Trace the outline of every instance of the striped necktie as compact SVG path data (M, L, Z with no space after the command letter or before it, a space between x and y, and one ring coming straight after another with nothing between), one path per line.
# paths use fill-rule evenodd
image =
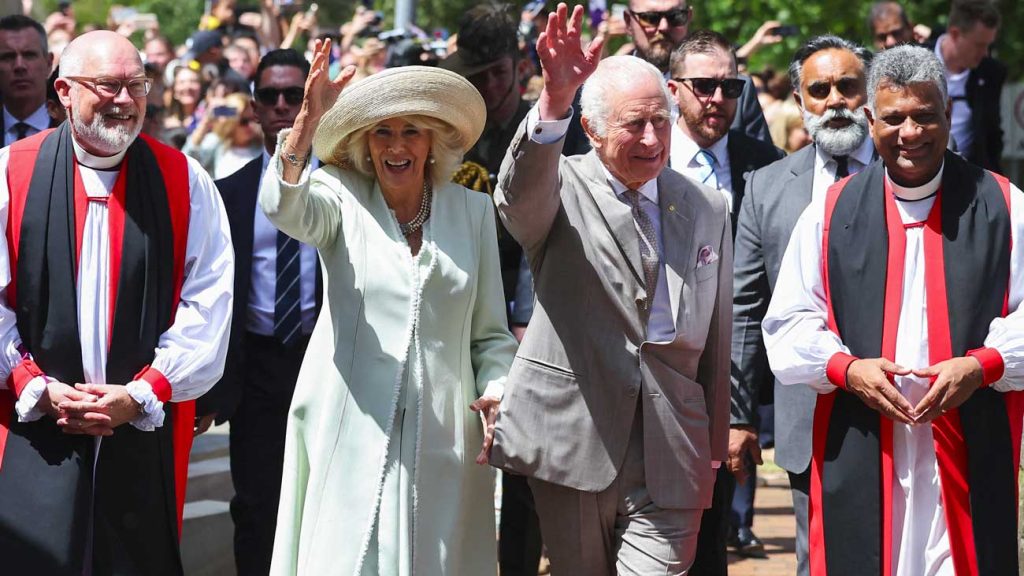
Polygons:
M699 165L698 175L702 183L714 189L718 189L718 180L714 168L717 160L713 153L705 149L700 149L698 153L695 157Z
M300 282L300 253L298 241L279 231L277 237L275 320L274 335L284 346L292 346L301 333Z
M659 273L659 245L652 221L640 205L640 195L637 190L629 189L625 191L625 195L630 204L632 214L637 226L646 291L645 312L649 313L653 304Z

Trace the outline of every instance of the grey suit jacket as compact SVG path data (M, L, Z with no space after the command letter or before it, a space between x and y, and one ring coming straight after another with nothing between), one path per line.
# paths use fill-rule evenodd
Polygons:
M726 203L720 194L667 169L658 177L663 256L676 333L672 342L646 342L641 310L646 295L637 233L629 207L614 196L596 153L560 158L561 141L543 146L527 139L524 123L505 157L494 196L504 225L525 248L535 280L536 304L531 324L511 369L496 428L491 463L503 469L592 493L609 487L622 464L639 400L643 415L645 468L648 489L656 505L666 508L704 508L710 505L714 476L710 460L725 460L728 434L730 313L732 265L731 233ZM698 263L701 250L718 255L708 264Z
M782 386L776 382L768 364L761 327L778 275L781 262L797 220L811 201L816 148L812 145L752 173L747 179L744 197L739 214L736 233L732 349L732 393L731 424L748 425L755 421L760 386L774 385L775 427L775 463L791 472L800 473L806 470L811 456L811 432L816 393L807 386Z

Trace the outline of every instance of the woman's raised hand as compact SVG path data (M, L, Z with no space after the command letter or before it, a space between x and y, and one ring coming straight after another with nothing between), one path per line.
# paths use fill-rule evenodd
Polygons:
M288 138L297 154L304 150L308 150L312 143L313 135L317 128L321 118L333 105L344 88L352 78L356 70L354 66L348 66L340 72L337 78L332 81L329 76L329 67L331 44L330 39L316 40L310 72L306 80L302 107L293 125L294 134Z

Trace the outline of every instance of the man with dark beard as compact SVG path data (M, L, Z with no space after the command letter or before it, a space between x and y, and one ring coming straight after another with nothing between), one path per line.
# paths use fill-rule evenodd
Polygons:
M730 42L720 34L705 29L689 34L671 56L669 86L679 110L679 118L673 127L670 164L673 169L719 191L730 206L734 235L736 218L742 201L746 174L782 158L784 154L773 145L751 137L736 128L730 131L743 81L737 78L737 66ZM693 574L727 574L726 541L730 541L741 555L763 555L763 545L752 532L754 487L757 478L750 478L760 460L759 453L750 458L732 460L718 471L712 507L703 514L698 542L697 559L692 570ZM735 476L741 483L734 496Z
M0 257L0 495L0 555L8 574L182 575L178 541L194 418L193 402L222 375L231 314L233 257L225 211L210 177L193 161L141 133L149 84L136 48L119 33L99 31L80 36L64 50L56 89L70 120L0 151L0 208L3 212Z
M744 459L759 453L756 431L750 427L755 423L761 388L774 386L775 436L775 462L789 473L797 525L796 549L799 576L808 575L808 494L810 482L811 426L816 393L802 386L780 386L771 374L760 327L779 276L779 268L796 221L813 198L821 198L836 180L862 170L875 156L863 107L866 101L866 76L872 55L865 49L843 38L827 35L811 39L795 53L789 72L813 144L750 175L738 217L734 285L734 315L732 348L733 382L729 462Z
M670 57L689 32L689 25L693 18L693 8L687 4L687 0L630 0L629 6L624 15L626 25L635 47L635 55L652 64L668 77ZM741 129L749 135L766 142L771 142L769 131L756 95L756 90L749 77L741 76L745 84L739 100L737 111L732 127Z

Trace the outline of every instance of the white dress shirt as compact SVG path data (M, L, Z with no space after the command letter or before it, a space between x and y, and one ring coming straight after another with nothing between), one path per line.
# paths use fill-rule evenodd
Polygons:
M252 268L247 314L245 325L248 331L265 336L274 336L276 291L277 230L269 220L263 210L256 208L254 218ZM316 321L316 268L318 264L316 249L300 242L300 302L303 334L310 334ZM260 187L269 165L270 155L264 150L260 181Z
M171 385L171 401L178 402L198 398L217 382L222 374L230 326L233 283L233 253L226 213L213 181L194 160L188 159L190 206L183 283L173 325L160 336L151 367L161 373ZM108 383L105 374L109 327L109 249L108 212L106 203L89 202L83 233L78 279L78 315L84 374L87 383ZM10 309L4 296L11 277L6 231L7 218L0 220L0 388L6 388L9 375L22 359L18 349L21 343L14 311ZM107 158L95 157L75 144L74 148L86 193L91 197L110 196L117 177L116 169L125 153ZM131 423L139 429L150 430L163 424L162 402L158 401L149 383L139 380L127 384L128 393L142 405L144 413ZM23 390L16 407L21 421L36 420L44 414L36 406L48 382L42 377L35 377ZM0 213L6 214L10 197L6 177L0 179ZM0 174L6 174L10 149L1 149L0 154Z
M956 144L958 153L962 156L969 157L973 146L974 134L972 123L973 112L966 99L967 78L972 70L968 69L954 74L945 64L941 49L942 44L948 37L944 33L936 42L934 53L942 63L946 75L948 94L952 101L951 133Z
M815 156L814 173L812 189L812 200L823 199L829 187L835 182L838 165L836 160L819 146L815 145ZM874 159L874 148L872 140L869 135L855 151L848 156L848 173L852 175L858 173Z
M670 165L672 169L696 181L701 182L700 172L702 165L698 159L701 147L682 131L677 122L673 124L670 158ZM726 200L731 213L733 209L733 190L730 158L728 150L728 133L707 149L716 159L712 166L717 182L717 188Z
M34 135L49 128L51 120L45 104L39 108L23 120L19 120L12 115L4 105L3 109L4 127L5 127L4 138L4 146L8 146L17 141L17 130L14 125L19 122L23 122L27 124L28 128L26 132L26 137Z
M827 311L821 272L822 229L824 217L824 198L815 198L799 219L782 262L777 285L762 326L770 364L781 385L808 385L822 394L836 389L826 378L826 364L835 352L850 352L836 334L827 329ZM893 535L893 574L897 576L954 575L931 426L909 426L894 422ZM1024 251L1018 247L1024 236L1024 196L1016 186L1011 186L1010 214L1011 234L1009 316L993 320L983 345L999 350L1005 365L1004 377L990 386L1001 392L1024 389L1024 313L1019 306L1024 298ZM898 337L894 363L913 369L928 367L929 360L923 226L906 229L907 236L902 303L897 331ZM907 224L926 220L942 177L941 171L931 182L914 189L891 184L903 223ZM911 375L893 379L895 384L912 405L916 405L928 391L929 382Z

